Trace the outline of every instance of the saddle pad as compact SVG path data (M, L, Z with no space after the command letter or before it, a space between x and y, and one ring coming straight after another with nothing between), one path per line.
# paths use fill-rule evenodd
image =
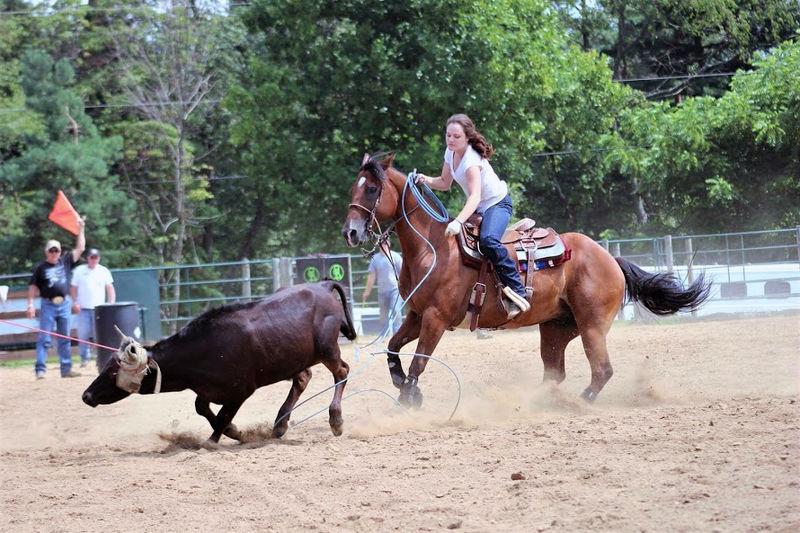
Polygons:
M565 245L559 236L554 245L549 247L536 249L533 256L535 260L555 258L560 257L565 251ZM527 261L528 258L526 250L518 247L516 249L517 258L519 262Z
M517 264L519 272L523 274L528 273L529 267L532 271L536 271L557 266L571 259L571 250L566 247L559 236L556 245L549 248L536 250L533 255L534 259L530 266L527 257L527 251L518 249L516 254L517 258Z

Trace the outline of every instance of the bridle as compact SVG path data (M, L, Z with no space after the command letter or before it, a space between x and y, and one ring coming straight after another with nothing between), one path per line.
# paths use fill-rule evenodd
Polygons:
M379 206L384 190L384 180L378 180L380 183L380 191L371 210L370 209L358 203L350 203L347 209L352 208L362 211L368 215L368 221L366 231L373 243L371 249L361 248L365 256L373 254L379 248L382 241L388 239L388 236L394 231L394 227L409 214L413 213L418 207L417 205L407 213L402 214L390 222L387 227L383 231L376 216L376 212ZM373 230L373 226L377 228L377 233Z

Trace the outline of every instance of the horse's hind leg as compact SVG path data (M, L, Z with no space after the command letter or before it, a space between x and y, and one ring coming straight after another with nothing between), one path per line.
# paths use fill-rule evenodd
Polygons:
M579 335L576 324L571 318L567 321L556 320L543 323L539 325L540 337L540 349L544 368L543 383L551 379L560 384L565 378L565 350L568 343Z
M207 419L212 427L215 428L216 426L217 415L214 414L210 407L210 402L204 398L197 396L195 402L195 408L197 413ZM230 423L225 429L223 433L226 436L232 439L241 441L241 435L239 430L234 424Z
M614 373L609 359L606 341L607 328L595 326L584 329L581 333L581 336L584 349L591 368L591 382L581 395L583 399L590 403L594 401L599 393L610 379Z
M275 421L272 433L273 438L279 438L283 436L288 429L290 414L300 396L306 388L312 376L311 370L307 368L294 375L292 385L285 401L280 408Z
M389 341L387 348L387 360L393 385L399 390L406 381L406 375L403 370L401 361L398 353L402 347L418 338L420 333L421 325L421 317L413 311L409 311L402 325Z

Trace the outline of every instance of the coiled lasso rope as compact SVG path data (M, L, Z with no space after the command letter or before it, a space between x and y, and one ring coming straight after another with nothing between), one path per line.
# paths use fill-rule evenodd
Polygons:
M423 183L421 187L416 183L417 173L416 168L412 172L407 175L406 181L404 189L409 189L423 210L437 222L445 223L449 222L449 214L446 208L441 201L433 192L427 184ZM428 203L426 196L432 198L438 212Z

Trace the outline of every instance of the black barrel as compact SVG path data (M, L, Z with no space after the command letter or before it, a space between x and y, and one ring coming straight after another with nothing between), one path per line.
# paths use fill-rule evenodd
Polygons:
M95 307L94 314L96 339L98 344L114 348L114 350L109 350L102 348L97 348L97 365L99 370L103 369L109 358L115 354L121 340L120 336L114 327L116 326L125 334L141 342L141 330L139 323L138 303L134 302L118 302L98 305Z

